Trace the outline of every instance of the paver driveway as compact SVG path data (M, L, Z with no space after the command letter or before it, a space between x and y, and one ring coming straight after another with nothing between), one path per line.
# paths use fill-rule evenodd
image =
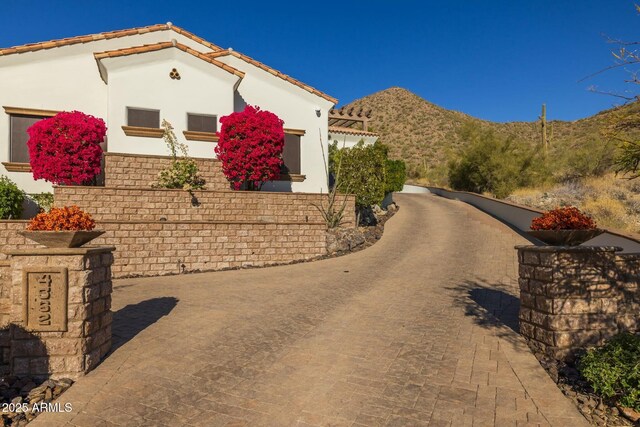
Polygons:
M383 239L373 247L349 256L311 263L271 268L116 281L114 293L114 331L117 349L93 372L76 383L60 400L74 404L72 414L46 413L37 418L33 425L165 425L241 426L246 425L287 426L292 425L379 426L551 425L576 426L587 424L572 404L560 393L513 329L517 329L516 257L513 245L527 242L504 225L462 203L422 194L396 196L401 209L387 225Z

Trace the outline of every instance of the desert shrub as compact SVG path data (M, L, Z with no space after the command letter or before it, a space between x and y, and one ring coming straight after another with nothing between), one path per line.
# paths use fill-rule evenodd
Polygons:
M627 211L623 203L607 196L603 196L585 201L583 205L583 210L591 215L599 221L603 226L621 229L620 228L625 228L628 221Z
M636 215L640 214L640 198L638 197L634 197L627 200L626 207L627 212L631 214L632 215Z
M152 185L154 187L174 189L183 189L188 191L204 188L205 181L198 175L198 168L196 162L188 156L188 149L186 145L177 141L172 125L167 121L163 119L162 124L164 131L163 137L170 151L172 158L172 162L169 167L159 172L158 177L158 182Z
M385 163L386 169L386 173L385 192L391 192L402 191L404 184L406 180L406 166L404 161L400 160L393 160L387 159Z
M33 175L34 179L42 179L57 184L69 185L90 183L101 171L102 148L100 144L104 139L106 132L104 120L76 111L70 112L61 112L50 118L41 120L33 124L27 131L29 135L28 147Z
M596 393L604 397L613 398L622 405L640 411L640 336L627 333L622 333L613 337L602 347L589 350L580 360L578 366L580 372Z
M360 209L381 203L386 193L385 166L386 158L384 150L374 145L365 146L362 141L353 147L338 149L335 143L330 145L330 172L335 175L336 171L336 165L340 164L340 180L336 183L338 191L345 193L352 193L356 195L356 206Z
M23 208L23 202L26 194L12 181L7 176L0 176L0 219L15 219L20 218Z
M244 187L249 190L259 190L265 182L274 180L279 177L283 163L282 156L284 145L284 138L283 121L276 115L268 111L263 111L259 108L247 105L243 112L235 112L220 119L222 125L215 151L222 165L223 172L235 189L239 190Z
M48 212L39 213L31 220L27 226L27 230L36 231L42 231L93 230L95 227L95 222L89 214L83 211L78 207L74 205L69 207L53 208Z
M610 141L603 141L596 139L590 139L576 146L568 148L564 146L558 153L556 157L558 161L556 166L554 166L554 170L560 170L559 179L563 180L594 176L601 176L610 171L614 165L615 159L615 145Z
M41 193L29 194L30 198L37 203L40 209L40 212L46 212L50 210L53 205L54 201L54 195L49 192L45 193Z
M557 208L546 212L541 216L533 219L531 225L531 230L571 230L596 229L596 224L592 218L584 214L577 207L565 207L563 208Z
M490 130L481 129L474 125L467 125L462 129L461 136L467 143L448 164L448 177L450 186L454 189L479 193L489 192L500 198L504 198L517 188L544 182L547 178L547 173L544 164L535 150L510 138L501 138L497 136Z

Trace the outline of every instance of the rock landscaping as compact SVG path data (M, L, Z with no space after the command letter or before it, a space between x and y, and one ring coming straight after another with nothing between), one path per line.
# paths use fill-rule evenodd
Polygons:
M355 228L335 228L327 231L327 257L334 257L361 250L371 246L381 238L384 230L384 223L388 220L396 213L399 208L394 202L384 210L377 206L373 207L372 214L375 218L375 225L363 226Z
M566 363L557 361L546 356L537 351L533 351L536 356L549 375L557 384L559 388L567 397L573 401L580 411L591 424L598 426L640 426L640 414L636 413L628 408L617 407L613 402L603 399L596 395L577 369L573 363Z
M56 399L73 384L72 379L64 378L58 380L48 379L44 381L29 377L16 377L10 376L0 379L0 405L1 411L0 426L24 426L42 412L53 411L62 411L66 410L64 403L60 404L51 403Z

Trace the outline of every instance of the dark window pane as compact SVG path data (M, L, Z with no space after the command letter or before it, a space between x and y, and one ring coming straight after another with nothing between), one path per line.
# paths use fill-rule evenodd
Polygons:
M188 114L188 126L187 124L188 131L203 132L209 132L213 133L217 132L217 117L210 115Z
M27 143L29 136L27 130L31 125L38 121L43 119L43 117L21 116L10 116L10 132L11 136L10 145L10 162L30 163Z
M283 158L284 164L283 169L283 173L299 174L301 173L300 150L300 135L293 135L285 134L285 141L283 153Z
M160 128L160 110L152 110L140 109L128 107L127 110L127 122L129 126L143 127L152 128Z

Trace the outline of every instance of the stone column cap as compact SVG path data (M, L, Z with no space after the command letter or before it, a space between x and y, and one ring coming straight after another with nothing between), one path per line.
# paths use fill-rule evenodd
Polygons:
M40 247L16 249L11 249L4 251L5 254L13 256L49 255L60 255L64 256L97 254L111 252L116 250L116 246L83 246L85 247L73 248L46 248Z
M520 250L528 250L540 252L574 252L578 253L609 252L614 252L621 251L624 249L622 247L614 246L552 246L546 245L542 246L534 245L518 245L514 248Z

